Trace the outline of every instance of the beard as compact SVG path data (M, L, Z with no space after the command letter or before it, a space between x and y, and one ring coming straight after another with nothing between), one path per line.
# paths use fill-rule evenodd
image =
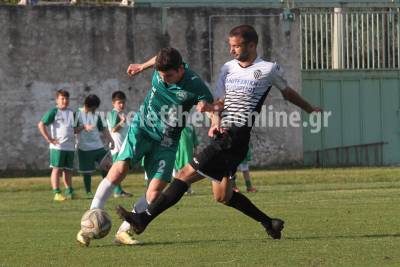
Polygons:
M250 56L249 57L249 52L247 51L245 51L240 54L233 55L234 58L239 61L246 61L248 60Z

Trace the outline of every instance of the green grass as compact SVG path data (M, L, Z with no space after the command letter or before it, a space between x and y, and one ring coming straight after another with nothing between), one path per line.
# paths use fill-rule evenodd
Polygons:
M0 179L0 266L190 266L357 266L400 266L400 229L399 225L400 203L400 168L348 168L343 169L317 169L258 171L253 172L254 184L260 191L255 194L248 194L249 198L270 215L285 218L286 224L283 240L271 240L257 223L228 207L215 203L212 198L208 179L194 185L195 195L185 197L175 206L156 219L139 238L146 244L139 247L117 247L112 244L113 233L101 240L96 240L87 248L76 246L75 235L79 228L80 217L90 204L90 200L80 199L54 204L49 187L49 178L30 178ZM136 198L144 193L142 175L130 175L124 184L127 191L134 193ZM118 204L130 207L132 200L122 200L110 199L106 206L113 220L113 232L117 229L120 222L112 209ZM82 178L74 177L78 194L82 195ZM240 176L238 183L243 189L243 182ZM98 184L100 177L96 177L94 184Z

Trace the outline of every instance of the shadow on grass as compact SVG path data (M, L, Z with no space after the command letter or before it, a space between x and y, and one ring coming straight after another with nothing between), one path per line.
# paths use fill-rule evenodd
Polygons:
M148 242L144 241L144 243L140 245L128 246L119 246L122 247L141 247L173 245L186 245L203 244L222 243L233 242L237 243L238 241L243 242L252 242L256 241L267 242L281 242L277 240L273 240L269 238L264 239L260 238L248 238L246 239L237 239L239 240L231 239L216 239L194 240L170 241L159 241L161 242L154 241ZM372 238L395 238L400 237L400 233L395 233L391 234L381 234L359 235L337 236L331 236L297 237L284 237L281 241L289 240L290 241L299 241L316 240L339 239L349 239ZM91 245L90 248L98 248L115 247L115 244L103 244L99 245Z
M283 239L292 240L315 240L334 239L350 239L369 238L387 238L400 237L400 233L394 233L392 234L377 234L357 235L337 236L324 236L304 237L289 237Z

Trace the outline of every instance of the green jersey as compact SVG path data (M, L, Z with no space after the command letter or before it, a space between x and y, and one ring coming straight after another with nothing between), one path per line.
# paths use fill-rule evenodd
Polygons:
M160 141L163 146L178 146L180 135L182 130L185 126L185 121L184 114L189 114L190 109L200 101L212 102L213 98L211 93L208 88L200 78L184 63L185 72L181 81L176 84L167 85L159 75L156 70L153 75L151 91L147 95L143 103L140 108L136 118L139 120L139 127L151 138L157 141Z
M194 148L199 145L198 139L195 130L193 126L186 126L182 131L176 156L175 165L174 169L179 170L192 160Z
M68 108L62 110L55 107L51 109L43 116L41 120L44 124L44 125L49 126L50 130L49 133L52 139L56 139L59 143L55 145L50 142L50 149L62 150L69 151L75 151L74 124L74 114L72 110Z

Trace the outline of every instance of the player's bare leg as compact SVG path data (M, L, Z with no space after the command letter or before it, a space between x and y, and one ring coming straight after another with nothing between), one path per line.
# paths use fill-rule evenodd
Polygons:
M231 198L233 193L232 186L233 185L232 181L228 177L224 177L221 182L213 181L212 182L212 188L214 199L218 202L223 204L227 204Z
M60 187L60 177L62 174L62 170L58 168L53 168L52 170L50 180L51 178L51 184L54 194L54 201L64 201L65 199L65 197L61 194Z
M73 197L72 179L72 171L64 169L62 172L63 176L63 182L66 189L65 194L67 199L72 199Z
M58 168L53 168L51 174L51 185L53 190L58 189L59 189L59 186L60 182L59 182L61 174L62 174L62 170Z

